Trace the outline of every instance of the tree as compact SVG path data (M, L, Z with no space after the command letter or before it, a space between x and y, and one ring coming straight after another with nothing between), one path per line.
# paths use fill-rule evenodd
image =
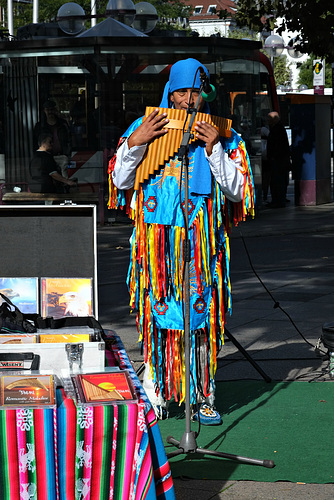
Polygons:
M318 58L311 54L305 62L301 63L299 71L298 79L297 84L300 85L304 84L308 86L309 89L313 88L313 60ZM326 64L325 69L325 87L332 88L332 72L330 64Z
M240 28L236 27L232 25L229 29L228 34L228 38L237 39L248 39L256 41L260 40L259 39L259 37L257 33L255 33L246 27Z
M183 30L184 28L181 22L179 25L178 19L188 19L191 14L193 7L186 5L180 0L172 0L168 1L160 0L150 0L149 4L150 2L156 8L159 19L157 25L157 31L162 33L167 30L172 31L179 30L179 29ZM143 0L134 0L135 4ZM186 31L191 32L190 28L187 28Z
M287 85L291 84L291 74L290 67L287 60L287 56L283 55L285 56L275 57L274 60L274 75L276 86L281 85L287 86Z
M334 6L327 0L236 0L237 8L235 19L238 26L248 26L249 28L259 32L265 29L273 30L275 26L278 27L278 32L281 33L286 30L299 33L299 38L296 42L300 51L304 53L314 53L319 57L326 58L328 62L334 62ZM276 26L276 20L283 17L283 21L280 26Z
M185 18L189 18L190 14L192 10L192 7L186 5L180 0L172 0L168 1L162 0L151 0L148 2L155 6L157 12L160 19L167 19L172 20L170 19ZM135 0L134 3L137 3L143 0Z

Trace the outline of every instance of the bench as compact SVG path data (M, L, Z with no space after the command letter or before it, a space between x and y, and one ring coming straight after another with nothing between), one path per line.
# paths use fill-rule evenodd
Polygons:
M58 204L66 203L81 204L94 204L99 205L100 225L104 224L104 209L103 196L97 192L81 192L59 193L36 193L23 191L19 192L8 191L8 192L3 193L0 202L2 204L20 204L24 203L51 204L53 203Z

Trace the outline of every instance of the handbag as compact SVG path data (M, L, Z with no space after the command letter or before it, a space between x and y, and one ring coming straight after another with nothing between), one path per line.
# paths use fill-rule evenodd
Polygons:
M34 323L34 321L30 321L29 316L34 320L34 315L26 315L21 312L17 306L12 303L10 299L0 292L0 296L3 300L3 302L0 306L0 332L3 333L15 334L30 333L35 333L37 329Z

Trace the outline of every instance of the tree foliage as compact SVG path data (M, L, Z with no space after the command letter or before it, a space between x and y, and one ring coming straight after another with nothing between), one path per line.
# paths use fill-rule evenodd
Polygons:
M251 30L246 27L241 28L232 26L229 29L228 34L228 38L237 39L248 39L256 41L260 40L258 34Z
M287 55L282 55L284 56L276 57L274 59L274 75L276 86L281 85L287 86L287 85L291 84L291 72L290 67L287 60Z
M149 4L150 3L155 6L159 19L157 25L157 29L164 30L172 30L172 31L185 28L181 25L183 24L178 24L178 19L189 18L193 9L193 8L189 6L184 4L181 0L172 0L168 1L160 0L150 0ZM135 4L143 0L134 0ZM189 27L188 29L189 33L190 31Z
M237 12L235 18L238 26L247 26L255 31L272 30L277 26L279 34L286 30L300 34L298 42L300 52L313 53L319 57L326 58L329 62L334 62L334 6L330 0L236 0L237 8ZM275 22L279 18L284 18L283 23L278 27Z
M184 18L188 18L192 10L190 6L185 5L181 0L172 0L168 1L162 0L149 0L149 4L150 3L155 6L157 12L160 19L175 19L179 17ZM135 4L143 0L137 0L133 2L136 3Z

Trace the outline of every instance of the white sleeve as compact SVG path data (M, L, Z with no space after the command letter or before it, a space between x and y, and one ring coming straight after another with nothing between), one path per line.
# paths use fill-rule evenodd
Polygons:
M220 142L218 142L213 148L212 154L208 156L205 149L205 155L208 160L212 174L220 185L222 190L228 199L234 202L238 202L243 199L244 177L240 154L238 150L236 157L232 160L224 150Z
M130 150L128 146L128 142L127 140L118 148L116 155L116 160L113 172L112 173L112 180L115 186L119 189L125 190L129 189L134 186L135 182L136 173L136 169L144 154L146 150L147 145L137 146L133 146Z

